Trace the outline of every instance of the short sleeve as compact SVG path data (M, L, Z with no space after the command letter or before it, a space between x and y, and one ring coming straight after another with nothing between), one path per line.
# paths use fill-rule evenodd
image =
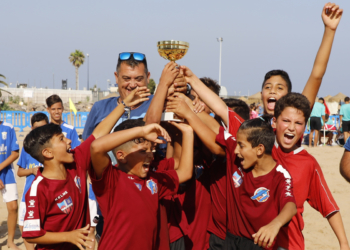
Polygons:
M350 140L347 140L347 141L344 146L344 148L348 151L350 151Z
M24 169L26 169L26 158L27 154L24 149L23 147L21 151L20 157L17 163L18 166Z
M85 141L79 146L74 149L74 158L77 165L77 167L79 167L83 169L88 170L90 165L91 165L91 157L90 148L91 144L95 139L95 138L92 134L91 137L90 135L86 141Z
M71 141L71 145L73 149L80 145L80 141L76 130L77 129L73 128L71 134L71 138L70 138L72 142Z
M45 235L46 231L43 227L45 220L45 212L47 208L47 199L44 193L45 188L39 188L39 182L43 179L39 175L33 182L32 186L28 191L26 195L25 201L26 207L26 212L24 220L22 237L24 238L39 237Z
M343 115L344 115L344 111L343 104L340 109L340 113L338 114Z
M219 133L216 138L216 142L220 144L221 146L225 147L229 154L234 154L234 152L236 145L236 138L231 135L231 134L226 131L225 131L223 127L220 127L219 132Z
M97 197L101 197L101 196L106 194L110 189L114 190L118 181L120 174L117 168L118 167L113 166L110 160L109 166L105 169L104 170L101 178L97 180L96 175L92 167L89 168L89 173L93 189L94 192Z
M278 207L278 211L281 212L281 211L288 202L291 202L296 203L293 190L293 182L291 176L287 170L280 165L280 166L277 167L280 168L281 172L281 178L279 178L279 182L277 185L277 195Z
M19 150L19 147L16 135L14 128L11 128L10 132L11 136L11 151L15 151Z
M161 199L169 195L174 195L177 193L179 185L179 181L178 176L175 170L170 170L166 171L161 171L153 173L151 177L157 179L158 183L158 191L159 199Z
M229 109L228 110L228 126L227 130L231 135L235 137L239 128L243 122L243 119L235 112Z
M86 140L92 133L95 127L95 122L97 118L97 109L96 104L94 104L90 111L85 124L83 133L82 138L83 136L83 140Z
M325 217L326 217L334 212L339 211L339 208L336 203L331 193L325 180L321 168L315 160L314 165L316 166L311 175L308 198L307 199L308 203L315 209L321 213Z

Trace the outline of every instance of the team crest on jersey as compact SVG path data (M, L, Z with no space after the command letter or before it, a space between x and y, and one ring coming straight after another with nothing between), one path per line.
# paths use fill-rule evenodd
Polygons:
M80 177L76 176L74 179L74 181L79 190L80 194L81 192L81 184Z
M67 214L69 214L73 209L73 203L71 197L68 198L64 200L60 203L57 203L58 207L62 210L61 211Z
M67 137L67 133L66 132L62 132L65 137Z
M2 139L5 140L7 139L7 132L2 132Z
M241 176L239 175L237 171L236 170L232 177L232 180L233 178L235 188L237 188L242 184L243 180Z
M141 191L142 189L142 185L138 183L134 183L139 190Z
M33 200L29 200L29 206L27 207L35 207L35 200L31 199Z
M146 183L147 188L151 191L152 195L158 192L158 190L157 183L156 183L152 180L148 180Z
M252 200L256 200L261 203L262 202L263 202L267 201L270 196L269 194L269 190L263 187L256 189L254 193L254 196L251 197Z

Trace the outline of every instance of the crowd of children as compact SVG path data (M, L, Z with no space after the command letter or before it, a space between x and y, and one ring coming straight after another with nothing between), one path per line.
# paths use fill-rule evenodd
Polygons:
M46 99L51 122L44 113L36 113L31 117L32 130L25 138L18 165L18 177L26 176L26 183L20 205L18 218L26 249L93 249L98 238L98 249L124 249L175 250L264 249L293 250L305 248L302 231L304 227L303 216L304 205L306 201L327 219L335 234L342 250L350 250L339 209L328 188L319 164L301 145L303 133L327 66L336 29L343 12L336 4L327 3L322 10L322 18L325 25L325 33L311 73L302 94L293 93L290 78L284 70L273 70L266 73L262 86L262 98L265 114L257 118L243 101L234 99L222 100L219 96L220 87L209 78L199 78L187 67L171 62L164 67L156 94L152 97L146 87L128 83L133 76L122 75L126 82L121 84L121 98L96 104L89 116L89 125L85 128L81 145L75 128L62 121L63 102L56 94ZM18 249L13 240L17 217L17 189L12 164L19 156L19 147L12 124L1 122L1 139L0 188L8 209L8 247ZM128 65L131 70L142 65L142 76L136 76L140 81L149 78L145 56L139 53L120 53L116 75L117 82L120 67ZM175 113L172 121L163 121L162 116L163 111ZM96 221L103 227L95 238Z

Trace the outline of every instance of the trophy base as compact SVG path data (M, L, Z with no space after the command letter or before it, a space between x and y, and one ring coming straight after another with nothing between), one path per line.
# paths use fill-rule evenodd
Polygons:
M171 121L180 122L184 122L184 119L181 118L176 115L175 113L171 112L163 112L161 117L161 121Z

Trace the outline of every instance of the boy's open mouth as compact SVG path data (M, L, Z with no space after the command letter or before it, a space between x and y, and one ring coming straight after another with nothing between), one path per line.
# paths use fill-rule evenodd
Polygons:
M270 110L274 110L275 108L276 100L277 102L276 98L271 97L271 99L270 97L267 101L267 108Z
M147 173L149 171L150 163L144 163L143 166L144 169Z
M69 153L71 153L71 148L68 148L67 151Z
M293 140L295 136L294 134L289 133L285 133L284 135L284 139L286 143L291 143Z

